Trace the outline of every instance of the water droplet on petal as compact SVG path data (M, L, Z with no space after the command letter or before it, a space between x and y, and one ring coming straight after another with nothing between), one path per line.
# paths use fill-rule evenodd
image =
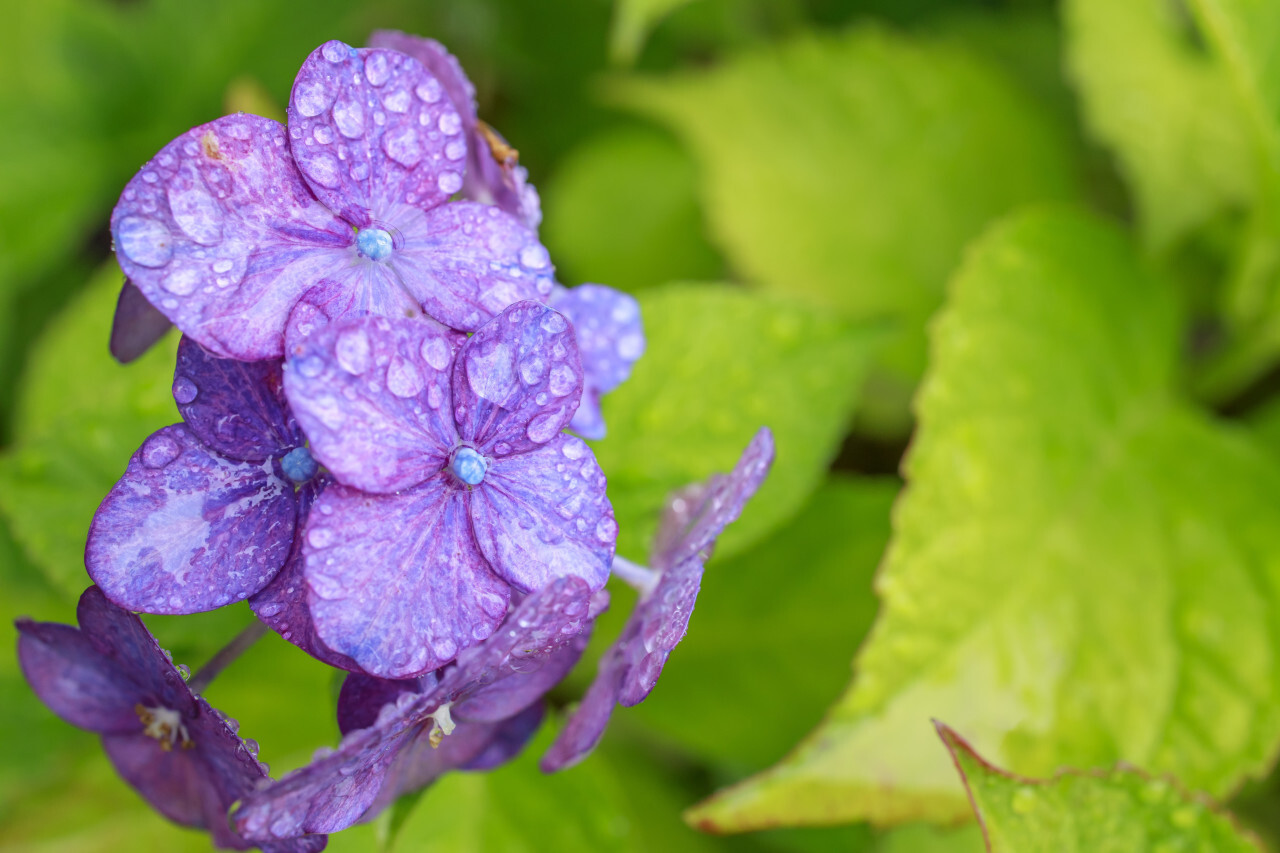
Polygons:
M607 543L615 541L618 533L618 527L616 522L612 517L606 516L597 523L595 532L598 540L603 543Z
M427 103L434 103L440 99L443 93L442 86L436 78L430 77L415 88L415 92L420 99Z
M462 139L457 139L449 142L445 147L445 153L447 158L453 160L461 160L466 154L466 144Z
M194 382L189 378L185 376L180 376L175 379L172 390L175 400L181 405L187 405L194 401L198 393L198 388Z
M193 293L199 286L201 278L197 270L188 267L176 269L164 279L163 286L168 292L183 296Z
M461 189L463 182L462 178L458 173L451 171L445 171L438 177L437 184L441 192L451 195Z
M535 270L543 268L549 265L550 261L547 250L542 245L534 243L526 246L520 251L519 258L521 264L526 267Z
M328 154L319 154L307 158L303 164L308 177L320 185L330 189L335 188L341 183L338 160Z
M323 372L325 365L324 359L316 355L310 355L298 361L297 366L299 373L308 378L314 378L318 376Z
M526 435L530 440L540 444L548 442L556 435L560 428L560 411L548 412L539 415L531 420L526 430Z
M115 240L117 248L130 260L140 265L153 268L161 267L170 261L173 252L172 237L167 227L158 221L136 216L130 216L121 220L116 231Z
M403 398L409 398L418 395L425 387L424 378L415 364L397 355L393 357L388 367L386 384L389 391L396 396Z
M578 386L578 376L568 364L560 364L551 370L549 385L550 392L558 397L567 395Z
M407 168L413 168L422 160L423 152L418 136L411 127L400 127L390 131L383 136L382 143L383 150L391 159Z
M567 326L567 322L562 314L553 310L547 310L544 315L540 324L542 329L548 333L553 334L558 334L564 331ZM555 353L557 358L564 358L563 348L559 351L553 349L553 353Z
M323 548L327 547L333 543L335 537L333 532L330 528L322 527L313 527L307 531L307 542L314 548Z
M321 79L310 79L299 84L294 92L294 106L301 115L307 117L314 117L324 112L331 105L333 98L333 94L330 88Z
M407 112L412 101L412 97L408 91L402 89L398 89L383 98L383 104L387 110L393 113L401 114Z
M362 106L357 102L343 100L334 105L332 113L334 122L338 129L345 137L354 139L360 137L364 131L364 114Z
M438 123L439 130L446 135L450 135L457 134L461 128L461 119L457 112L451 111L447 111L440 116Z
M449 365L451 358L450 349L444 338L433 336L423 342L421 346L421 355L428 364L437 370L445 370Z
M283 609L282 605L276 603L272 603L262 606L258 611L260 616L264 618L271 618L279 614Z
M531 386L540 382L546 375L547 368L544 360L535 353L531 353L522 360L519 368L521 377L524 383Z
M177 442L169 436L164 434L154 434L144 443L141 454L141 461L145 467L153 469L163 468L175 460L181 454L181 448Z
M366 78L372 86L381 86L388 80L390 73L389 62L385 53L380 51L373 51L367 57L364 64Z
M322 49L322 54L324 58L330 62L337 64L356 54L355 50L342 42L335 40L325 44Z
M335 354L339 365L349 373L356 375L362 374L369 369L371 362L371 346L367 335L362 328L346 329L339 334L335 346Z

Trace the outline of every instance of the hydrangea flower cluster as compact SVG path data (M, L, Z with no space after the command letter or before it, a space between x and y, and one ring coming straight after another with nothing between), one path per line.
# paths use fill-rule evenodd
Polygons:
M540 201L513 149L477 115L473 89L455 59L435 41L380 31L366 49L328 41L306 59L293 85L286 126L247 114L228 116L190 130L160 150L125 188L110 221L118 259L127 277L112 330L111 349L123 362L139 355L173 324L182 332L172 390L183 422L157 431L135 453L91 523L85 565L94 583L81 599L78 628L20 621L19 659L35 692L64 720L99 733L120 773L166 817L209 830L218 846L317 851L327 834L368 818L451 770L485 770L516 756L542 721L545 694L575 666L609 597L603 587L612 573L642 589L638 608L602 661L599 676L542 763L549 773L583 758L599 739L614 705L641 702L687 628L705 562L719 534L758 489L773 459L772 437L763 427L734 470L672 496L647 570L614 555L618 528L589 440L606 436L600 398L625 381L645 346L639 307L633 298L598 284L563 287L537 234ZM275 784L251 745L197 694L218 669L211 664L189 685L133 612L179 614L206 611L245 599L265 627L348 675L336 709L343 742Z

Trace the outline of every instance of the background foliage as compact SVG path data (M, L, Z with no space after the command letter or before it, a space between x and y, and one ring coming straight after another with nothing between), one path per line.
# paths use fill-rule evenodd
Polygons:
M438 37L457 54L479 89L480 113L515 145L544 199L543 237L566 285L596 280L637 294L650 344L631 381L605 402L610 435L596 447L621 524L620 553L642 561L665 492L730 464L760 423L774 428L780 453L773 475L712 560L690 632L650 700L617 716L601 750L581 766L547 779L535 767L555 720L524 758L489 775L455 774L379 821L334 837L330 849L516 850L975 851L984 848L975 806L995 850L1134 849L1126 839L1210 850L1280 841L1280 779L1270 775L1280 743L1280 81L1280 6L1246 0L619 0L311 3L305 15L287 0L52 0L13 7L0 34L0 630L13 643L12 617L71 621L89 517L144 436L177 418L169 393L174 338L126 369L109 360L105 345L120 275L110 255L106 220L123 183L178 132L234 109L278 116L301 59L329 37L360 45L375 27ZM116 778L92 735L65 726L37 703L9 654L0 655L0 850L208 849L204 836L168 826ZM238 718L278 774L335 740L333 675L283 641L268 637L210 687L209 700ZM197 616L147 619L176 660L198 666L252 618L243 605ZM613 638L633 600L621 587L594 645ZM596 650L553 699L567 708L591 677Z

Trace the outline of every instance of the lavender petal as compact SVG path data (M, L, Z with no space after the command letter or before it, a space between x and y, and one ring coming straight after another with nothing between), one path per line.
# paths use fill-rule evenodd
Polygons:
M586 438L597 440L604 438L605 430L599 407L600 397L612 391L629 377L634 363L644 353L645 341L639 304L629 295L601 285L585 284L571 289L560 288L553 292L549 304L566 315L573 325L581 356L584 374L584 399L570 426Z
M469 693L454 706L453 713L456 719L483 722L497 723L512 717L526 710L565 678L581 658L591 635L591 625L587 624L572 641L550 654L527 672L517 671L491 683L479 687Z
M154 307L134 284L126 279L122 288L115 311L109 342L109 349L113 357L122 364L127 364L137 359L159 341L172 326L168 318Z
M513 304L475 333L462 347L453 367L452 388L459 434L463 439L474 443L487 455L502 458L535 450L556 438L571 419L578 406L582 389L582 368L571 326L562 314L538 303L525 301Z
M408 55L419 61L440 85L440 93L447 97L462 119L464 128L468 130L475 125L476 119L475 89L456 58L442 45L435 40L392 30L375 30L370 36L368 47L394 50ZM438 96L432 87L428 94L433 98Z
M631 664L627 654L632 653L636 628L629 621L622 634L604 654L599 662L597 674L583 698L540 762L540 769L547 773L556 772L576 764L590 754L603 736L621 692L623 681Z
M270 461L258 464L230 461L207 450L187 426L177 424L155 432L132 457L124 475L101 504L91 524L86 551L86 568L108 598L127 609L158 613L189 613L212 609L248 597L265 586L282 566L292 543L296 519L296 504L293 488L273 473Z
M126 275L153 306L212 353L244 360L279 358L283 352L282 334L289 311L302 293L330 274L348 267L354 258L352 229L314 199L285 147L285 128L267 119L239 113L196 127L169 143L128 183L112 215L111 226L117 257Z
M337 484L323 492L309 516L304 536L305 576L311 589L310 606L318 636L331 650L349 656L368 673L384 678L410 678L438 668L493 632L506 614L509 588L493 574L475 545L468 520L467 493L457 489L441 474L414 489L395 496L370 495Z
M514 217L528 228L536 232L542 220L539 194L529 181L527 169L518 164L518 153L495 129L483 122L479 122L470 137L471 141L467 175L462 192L464 198L495 206Z
M311 453L326 466L339 482L369 492L388 494L412 488L440 470L457 441L448 368L464 337L422 320L364 318L331 323L295 345L286 364L284 386L290 405L311 443Z

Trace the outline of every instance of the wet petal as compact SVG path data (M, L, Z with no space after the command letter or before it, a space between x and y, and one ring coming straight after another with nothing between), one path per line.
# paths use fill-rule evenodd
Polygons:
M113 213L111 227L117 258L129 279L158 310L212 353L249 361L283 355L282 332L291 307L303 292L334 272L349 267L355 260L352 229L315 200L285 147L285 130L278 122L238 113L195 128L166 145L127 185Z
M103 736L103 747L119 775L156 809L172 821L185 826L211 830L226 823L216 819L220 804L216 789L206 781L206 769L201 758L191 750L178 749L162 750L159 741L141 732ZM231 800L219 809L224 814ZM222 845L226 845L226 837L217 839ZM229 830L224 830L224 835L230 835Z
M172 326L168 318L152 305L136 286L126 279L120 294L114 315L109 344L111 355L124 365L134 361L159 341Z
M176 425L155 432L131 458L125 473L100 506L90 527L85 566L109 599L128 609L156 613L189 613L212 609L248 597L266 585L283 564L292 542L296 518L294 489L273 473L271 462L241 464L209 452L186 426Z
M603 735L619 697L626 674L633 662L628 656L632 651L637 627L629 621L623 632L601 658L596 676L581 701L540 762L543 772L552 773L574 765L591 753Z
M139 723L134 708L142 689L126 670L98 650L81 631L66 625L18 620L18 655L20 664L27 681L40 700L62 719L75 726L100 733L136 731Z
M293 346L285 369L285 390L292 409L311 443L311 451L341 483L370 492L393 493L414 487L440 471L457 440L452 413L449 367L463 337L424 320L366 318L332 323Z
M452 328L471 333L495 315L518 300L545 299L552 290L554 271L546 249L539 243L536 234L513 217L497 208L471 202L452 202L427 211L404 211L392 214L404 237L404 247L396 251L389 262L399 275L406 289L418 299L425 313Z
M539 728L545 715L545 704L539 700L515 716L496 724L486 724L492 727L488 744L483 750L459 769L474 771L491 770L506 763L519 755Z
M464 198L495 206L514 217L528 228L536 232L542 220L539 195L533 185L529 183L527 169L518 164L518 151L509 145L499 133L484 122L479 122L470 137L471 141L467 175L462 192Z
M305 576L311 589L310 608L320 640L337 653L348 655L365 671L383 678L408 678L440 667L468 647L490 635L507 613L508 587L492 573L473 541L467 515L467 496L439 476L421 486L398 495L370 495L339 485L326 489L309 516L305 535Z
M441 96L441 85L421 63L397 51L375 48L354 49L337 40L318 47L305 61L296 77L288 108L290 146L295 160L318 198L360 229L378 222L391 222L387 212L399 204L429 208L439 204L461 189L465 165L445 155L450 143L465 144L461 117L450 100Z
M601 285L585 284L571 289L559 288L553 294L548 304L565 314L573 325L581 356L584 375L584 390L583 401L570 426L586 438L597 440L604 438L605 430L599 407L599 397L612 391L629 377L634 363L644 352L645 340L639 304L629 295Z
M381 710L387 705L393 703L404 693L420 694L434 689L438 682L435 672L431 672L419 678L395 680L379 678L362 673L353 673L346 676L340 690L337 705L337 719L340 731L344 735L356 730L374 725Z
M462 347L454 364L452 382L458 431L462 439L473 442L487 455L502 458L531 451L556 438L577 409L582 387L582 370L571 326L562 314L535 302L520 302L508 308L474 334Z
M583 578L594 589L599 589L607 579L614 552L617 526L606 492L606 480L589 448L578 438L560 433L549 443L525 453L494 460L482 484L472 492L472 516L477 543L497 574L518 588L527 591L542 587L560 577L571 575Z
M590 638L591 626L587 625L573 640L548 656L528 672L516 671L492 683L478 687L455 705L452 712L455 719L484 722L500 722L523 711L535 703L566 677L580 659Z
M440 85L442 94L447 97L462 119L465 130L474 126L476 119L475 89L456 58L442 45L435 40L392 30L375 30L370 37L368 47L395 50L408 55L419 61ZM436 97L436 89L428 88L429 97Z
M173 385L173 394L179 410L188 427L209 448L232 459L248 462L262 462L301 444L302 436L283 402L281 363L277 361L244 362L210 355L185 335L179 343Z

